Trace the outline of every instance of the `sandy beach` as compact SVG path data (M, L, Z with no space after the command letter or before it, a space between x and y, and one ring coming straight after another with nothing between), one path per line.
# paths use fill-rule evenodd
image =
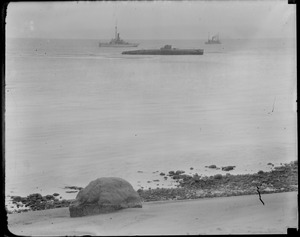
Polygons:
M143 203L143 208L138 208L126 209L113 213L77 218L70 218L68 208L60 208L47 210L22 213L8 214L8 227L12 234L37 236L44 235L154 235L221 234L285 234L288 228L296 228L298 223L297 210L297 192L288 192L284 193L268 194L261 195L265 205L260 202L257 195L236 196L232 197L210 198L194 200L175 201L153 202Z

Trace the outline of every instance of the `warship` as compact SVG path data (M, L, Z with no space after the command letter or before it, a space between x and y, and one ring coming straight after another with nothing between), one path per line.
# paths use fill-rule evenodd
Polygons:
M219 37L218 33L217 35L213 35L210 39L210 37L208 37L208 41L205 42L205 44L221 44L221 42L219 38Z
M172 48L172 46L170 45L165 45L165 46L159 49L146 49L136 50L126 51L122 52L122 54L135 55L203 55L204 50L202 49L182 49Z
M125 41L120 38L120 35L117 30L117 25L115 28L115 38L111 39L110 42L106 43L101 43L100 41L99 46L100 47L136 47L140 44L134 43L130 43Z

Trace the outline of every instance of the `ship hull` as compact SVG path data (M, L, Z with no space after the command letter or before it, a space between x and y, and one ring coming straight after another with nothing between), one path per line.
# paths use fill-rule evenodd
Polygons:
M221 44L221 42L205 42L205 44Z
M204 51L205 50L199 49L194 49L196 50L190 49L173 49L171 50L140 50L126 51L122 52L122 54L133 55L203 55Z
M117 48L132 47L136 47L140 44L113 44L99 43L99 47L108 47Z

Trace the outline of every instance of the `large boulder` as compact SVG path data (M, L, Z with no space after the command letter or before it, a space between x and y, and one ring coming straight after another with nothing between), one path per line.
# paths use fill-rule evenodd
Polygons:
M91 182L83 189L78 193L75 200L70 204L69 209L71 217L78 217L103 213L106 213L126 208L133 208L137 207L141 208L142 206L141 200L138 193L134 190L130 183L123 179L114 177L102 177L104 178L99 178Z

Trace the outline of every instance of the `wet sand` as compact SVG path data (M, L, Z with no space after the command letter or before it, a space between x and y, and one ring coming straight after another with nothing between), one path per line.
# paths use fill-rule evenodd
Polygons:
M284 193L268 194L261 195L265 205L261 203L257 195L251 195L227 197L198 199L194 200L151 202L143 203L143 208L126 209L116 212L107 214L77 218L70 218L68 208L61 208L39 211L10 214L8 216L8 227L11 232L17 235L29 235L33 236L48 235L158 235L215 234L242 234L246 233L257 234L285 234L288 227L297 227L297 192L288 192Z

